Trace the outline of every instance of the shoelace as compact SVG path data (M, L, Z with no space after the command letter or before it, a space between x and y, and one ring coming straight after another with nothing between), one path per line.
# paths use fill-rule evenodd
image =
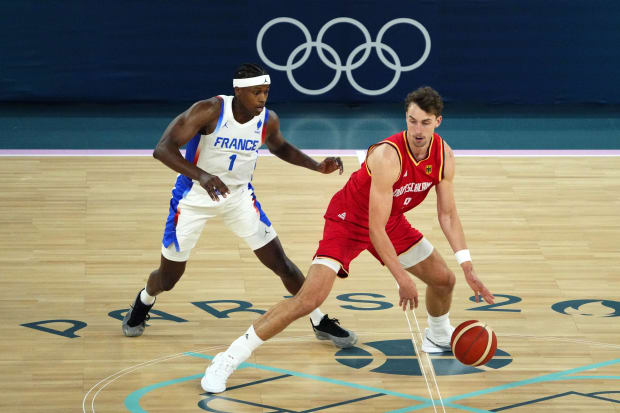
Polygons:
M215 375L227 377L234 371L234 366L232 362L229 357L225 356L218 359L217 363L213 363L211 367L213 367L213 374Z
M336 318L331 318L327 317L328 320L336 324L340 325L339 320Z
M151 317L149 313L147 313L142 323L146 324L146 322L150 320ZM134 307L132 304L130 307L131 311L133 311Z

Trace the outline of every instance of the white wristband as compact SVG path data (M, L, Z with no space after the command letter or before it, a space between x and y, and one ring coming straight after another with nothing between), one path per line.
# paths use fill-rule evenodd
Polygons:
M460 265L464 262L468 261L472 262L470 252L468 249L464 249L456 252L455 255L458 264Z

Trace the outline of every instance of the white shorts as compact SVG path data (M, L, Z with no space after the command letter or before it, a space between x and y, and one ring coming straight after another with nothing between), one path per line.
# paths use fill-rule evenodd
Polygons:
M190 181L181 175L176 184L170 204L170 213L167 220L162 244L162 255L172 261L183 262L188 260L192 249L196 244L207 221L212 218L221 217L234 234L243 239L251 249L255 250L262 247L277 237L277 233L262 210L251 185L231 188L231 192L226 198L220 197L219 201L213 201L202 187L194 183L189 191L183 189Z

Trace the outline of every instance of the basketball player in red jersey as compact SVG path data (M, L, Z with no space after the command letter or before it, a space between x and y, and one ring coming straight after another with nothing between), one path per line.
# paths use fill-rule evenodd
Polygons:
M450 337L453 330L448 317L455 277L441 256L421 233L410 225L403 213L422 203L432 187L436 188L438 217L442 229L478 301L480 295L488 303L494 303L494 297L477 276L474 269L454 200L453 185L455 166L453 151L434 130L441 124L443 104L440 95L429 86L412 91L405 100L407 129L370 147L366 160L358 171L354 172L345 186L333 196L325 215L324 233L305 282L300 290L293 298L279 303L262 316L224 352L217 354L200 382L204 390L215 393L225 391L228 377L261 344L278 333L295 320L307 314L322 303L329 293L337 276L347 277L350 262L366 249L389 269L399 287L399 305L404 309L418 307L418 291L409 272L427 284L426 297L429 325L421 348L426 352L450 351Z

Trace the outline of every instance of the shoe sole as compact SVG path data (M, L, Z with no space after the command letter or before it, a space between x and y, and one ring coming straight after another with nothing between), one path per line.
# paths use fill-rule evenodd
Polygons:
M220 393L225 391L226 390L225 386L224 388L216 388L218 389L209 388L207 383L206 380L206 376L203 376L202 380L201 378L201 386L204 391L211 393Z
M428 338L428 329L426 329L424 338L421 346L421 350L427 353L443 353L453 351L449 345L446 346L438 345Z
M325 333L315 330L315 335L317 339L322 340L330 340L336 347L341 348L348 348L352 347L357 343L358 339L355 333L347 330L349 333L349 337L336 337L329 334Z
M426 353L446 353L451 352L451 349L447 347L443 347L437 346L431 342L430 345L426 345L426 343L423 343L421 350Z
M137 325L139 326L132 327L128 325L128 321L131 315L132 309L130 308L125 315L122 322L122 330L123 334L127 337L137 337L142 335L144 331L145 326L142 324Z

